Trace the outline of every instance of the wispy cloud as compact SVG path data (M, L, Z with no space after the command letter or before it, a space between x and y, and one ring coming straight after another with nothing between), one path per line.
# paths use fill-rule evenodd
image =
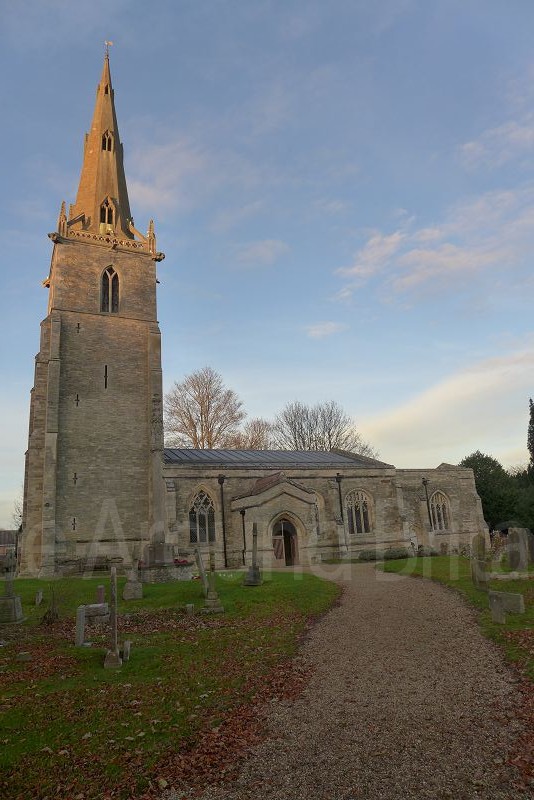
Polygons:
M534 247L534 184L513 190L495 190L457 203L447 211L442 221L433 225L417 228L412 218L392 233L372 231L361 249L356 253L352 266L337 269L338 276L349 279L337 294L338 299L347 300L355 288L371 278L380 279L386 292L399 293L421 288L438 290L457 289L462 281L469 280L473 274L506 267L510 274L521 266Z
M526 429L528 422L528 398L534 382L534 345L528 348L515 350L498 357L474 363L469 368L448 376L432 387L416 396L410 401L377 416L360 420L362 432L380 451L386 460L401 466L437 466L440 461L455 463L478 448L506 462L507 466L527 460L527 451L517 448L517 442L526 441ZM521 397L526 398L521 407Z
M247 243L236 246L234 253L235 260L243 265L252 266L259 265L263 266L272 264L290 250L289 246L283 241L272 239L266 239Z
M320 339L328 337L347 329L347 325L338 322L330 321L326 321L324 322L316 323L305 328L308 337L315 339Z
M472 169L481 168L493 168L498 167L514 159L521 158L532 153L534 149L534 120L531 116L521 120L511 120L485 131L477 138L461 145L459 151L461 159L465 166Z

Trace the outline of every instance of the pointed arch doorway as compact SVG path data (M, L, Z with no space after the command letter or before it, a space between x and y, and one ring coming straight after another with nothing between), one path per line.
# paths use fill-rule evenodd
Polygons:
M276 559L284 559L286 566L292 566L299 563L298 552L298 542L297 531L294 525L287 518L282 518L276 522L273 528L273 547Z

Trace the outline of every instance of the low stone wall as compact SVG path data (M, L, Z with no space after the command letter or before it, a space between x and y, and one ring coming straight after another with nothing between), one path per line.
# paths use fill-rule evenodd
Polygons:
M176 565L174 564L168 564L148 566L140 566L138 570L139 576L142 583L147 583L151 584L158 583L167 583L177 581L192 581L193 563Z

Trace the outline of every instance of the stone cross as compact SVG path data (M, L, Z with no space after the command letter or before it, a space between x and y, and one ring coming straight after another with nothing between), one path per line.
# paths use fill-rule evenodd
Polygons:
M258 541L257 523L253 523L253 531L252 564L244 581L244 586L256 586L261 585L262 582L260 570L258 563L258 552L257 539Z
M471 573L473 582L476 587L484 591L488 591L489 580L486 568L486 539L484 534L480 533L475 536L471 543Z
M210 553L210 568L208 582L208 590L206 598L206 604L201 613L223 613L224 609L221 605L219 597L216 588L215 561L215 556L212 550Z
M200 550L197 546L195 549L195 557L197 564L198 569L203 588L204 596L207 598L209 590L209 584Z
M111 569L110 592L110 616L111 638L111 648L107 651L104 663L104 668L120 668L122 664L118 644L117 617L117 580L116 567L112 565Z

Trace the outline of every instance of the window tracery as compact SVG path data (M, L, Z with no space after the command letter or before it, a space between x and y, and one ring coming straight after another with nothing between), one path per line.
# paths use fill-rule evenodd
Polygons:
M101 311L108 313L118 313L119 309L119 277L113 267L107 267L102 276L101 289Z
M215 512L212 500L207 493L202 490L198 492L193 501L189 514L190 543L208 543L215 542L216 538L215 533Z
M355 490L348 494L345 501L345 505L348 528L350 535L357 535L371 532L371 498L362 490Z
M432 494L430 501L432 524L433 530L446 530L450 529L450 508L448 499L442 491L437 491Z

